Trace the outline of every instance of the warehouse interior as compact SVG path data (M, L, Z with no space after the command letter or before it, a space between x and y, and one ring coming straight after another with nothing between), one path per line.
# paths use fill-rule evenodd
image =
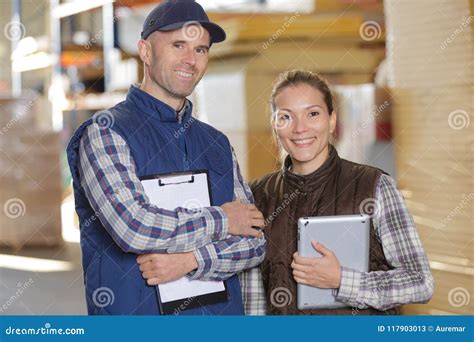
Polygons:
M377 0L200 0L211 19L226 29L227 41L211 47L207 72L191 96L195 116L225 133L235 150L243 177L249 181L280 168L280 158L272 136L269 101L273 80L283 71L301 68L319 73L329 81L336 100L338 123L334 145L343 158L381 168L395 178L411 212L430 262L435 282L434 296L428 304L407 305L402 309L405 315L474 315L474 195L474 117L474 0L421 0L417 1ZM86 315L78 224L65 148L73 133L87 118L124 100L130 84L139 83L143 76L143 66L138 55L137 43L145 16L160 2L156 0L2 0L0 5L0 207L0 315Z

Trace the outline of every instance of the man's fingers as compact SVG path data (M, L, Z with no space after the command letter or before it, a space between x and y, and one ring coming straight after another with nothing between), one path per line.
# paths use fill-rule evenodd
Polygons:
M144 255L139 255L136 260L137 260L138 263L141 264L151 261L153 258L154 254L142 254Z
M247 210L254 211L258 211L258 208L253 204L243 204L246 208Z
M260 236L260 232L257 230L252 228L248 228L245 235L249 236L258 237Z
M259 219L264 220L263 214L259 211L254 211L250 212L252 213L252 218L255 219Z
M147 279L156 278L157 276L156 272L152 271L144 271L146 272L142 272L142 274L143 278Z
M250 236L258 238L262 238L264 233L254 228L250 228L250 226L245 232L243 235L248 236Z
M251 222L251 226L258 227L262 229L265 227L265 223L263 219L253 219Z
M150 271L157 268L153 262L146 262L148 263L144 263L139 266L139 269L141 272Z
M147 284L151 286L159 285L161 282L160 278L158 278L154 277L154 278L147 279Z

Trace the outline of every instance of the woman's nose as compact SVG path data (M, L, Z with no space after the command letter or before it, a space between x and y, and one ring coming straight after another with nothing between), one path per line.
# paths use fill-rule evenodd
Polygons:
M305 132L307 128L306 125L305 121L301 119L296 118L294 119L293 128L293 132L296 133L301 133Z

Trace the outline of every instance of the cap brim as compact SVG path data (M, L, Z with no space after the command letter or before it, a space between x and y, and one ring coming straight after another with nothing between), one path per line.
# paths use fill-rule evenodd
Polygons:
M197 21L200 25L204 27L209 33L211 38L211 42L214 43L218 43L224 41L226 38L226 34L222 27L214 23L210 22L201 22ZM186 24L190 22L188 21L184 22L179 22L164 26L158 29L158 31L172 31L178 29L182 27Z

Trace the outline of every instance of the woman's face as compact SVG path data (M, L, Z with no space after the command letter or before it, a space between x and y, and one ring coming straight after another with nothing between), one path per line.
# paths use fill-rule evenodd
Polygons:
M323 95L320 91L309 85L305 84L299 84L301 85L285 87L275 98L274 128L280 143L292 159L292 171L297 174L308 174L313 172L323 164L328 155L328 145L330 135L334 132L336 125L336 112L329 115L327 106L324 101Z

